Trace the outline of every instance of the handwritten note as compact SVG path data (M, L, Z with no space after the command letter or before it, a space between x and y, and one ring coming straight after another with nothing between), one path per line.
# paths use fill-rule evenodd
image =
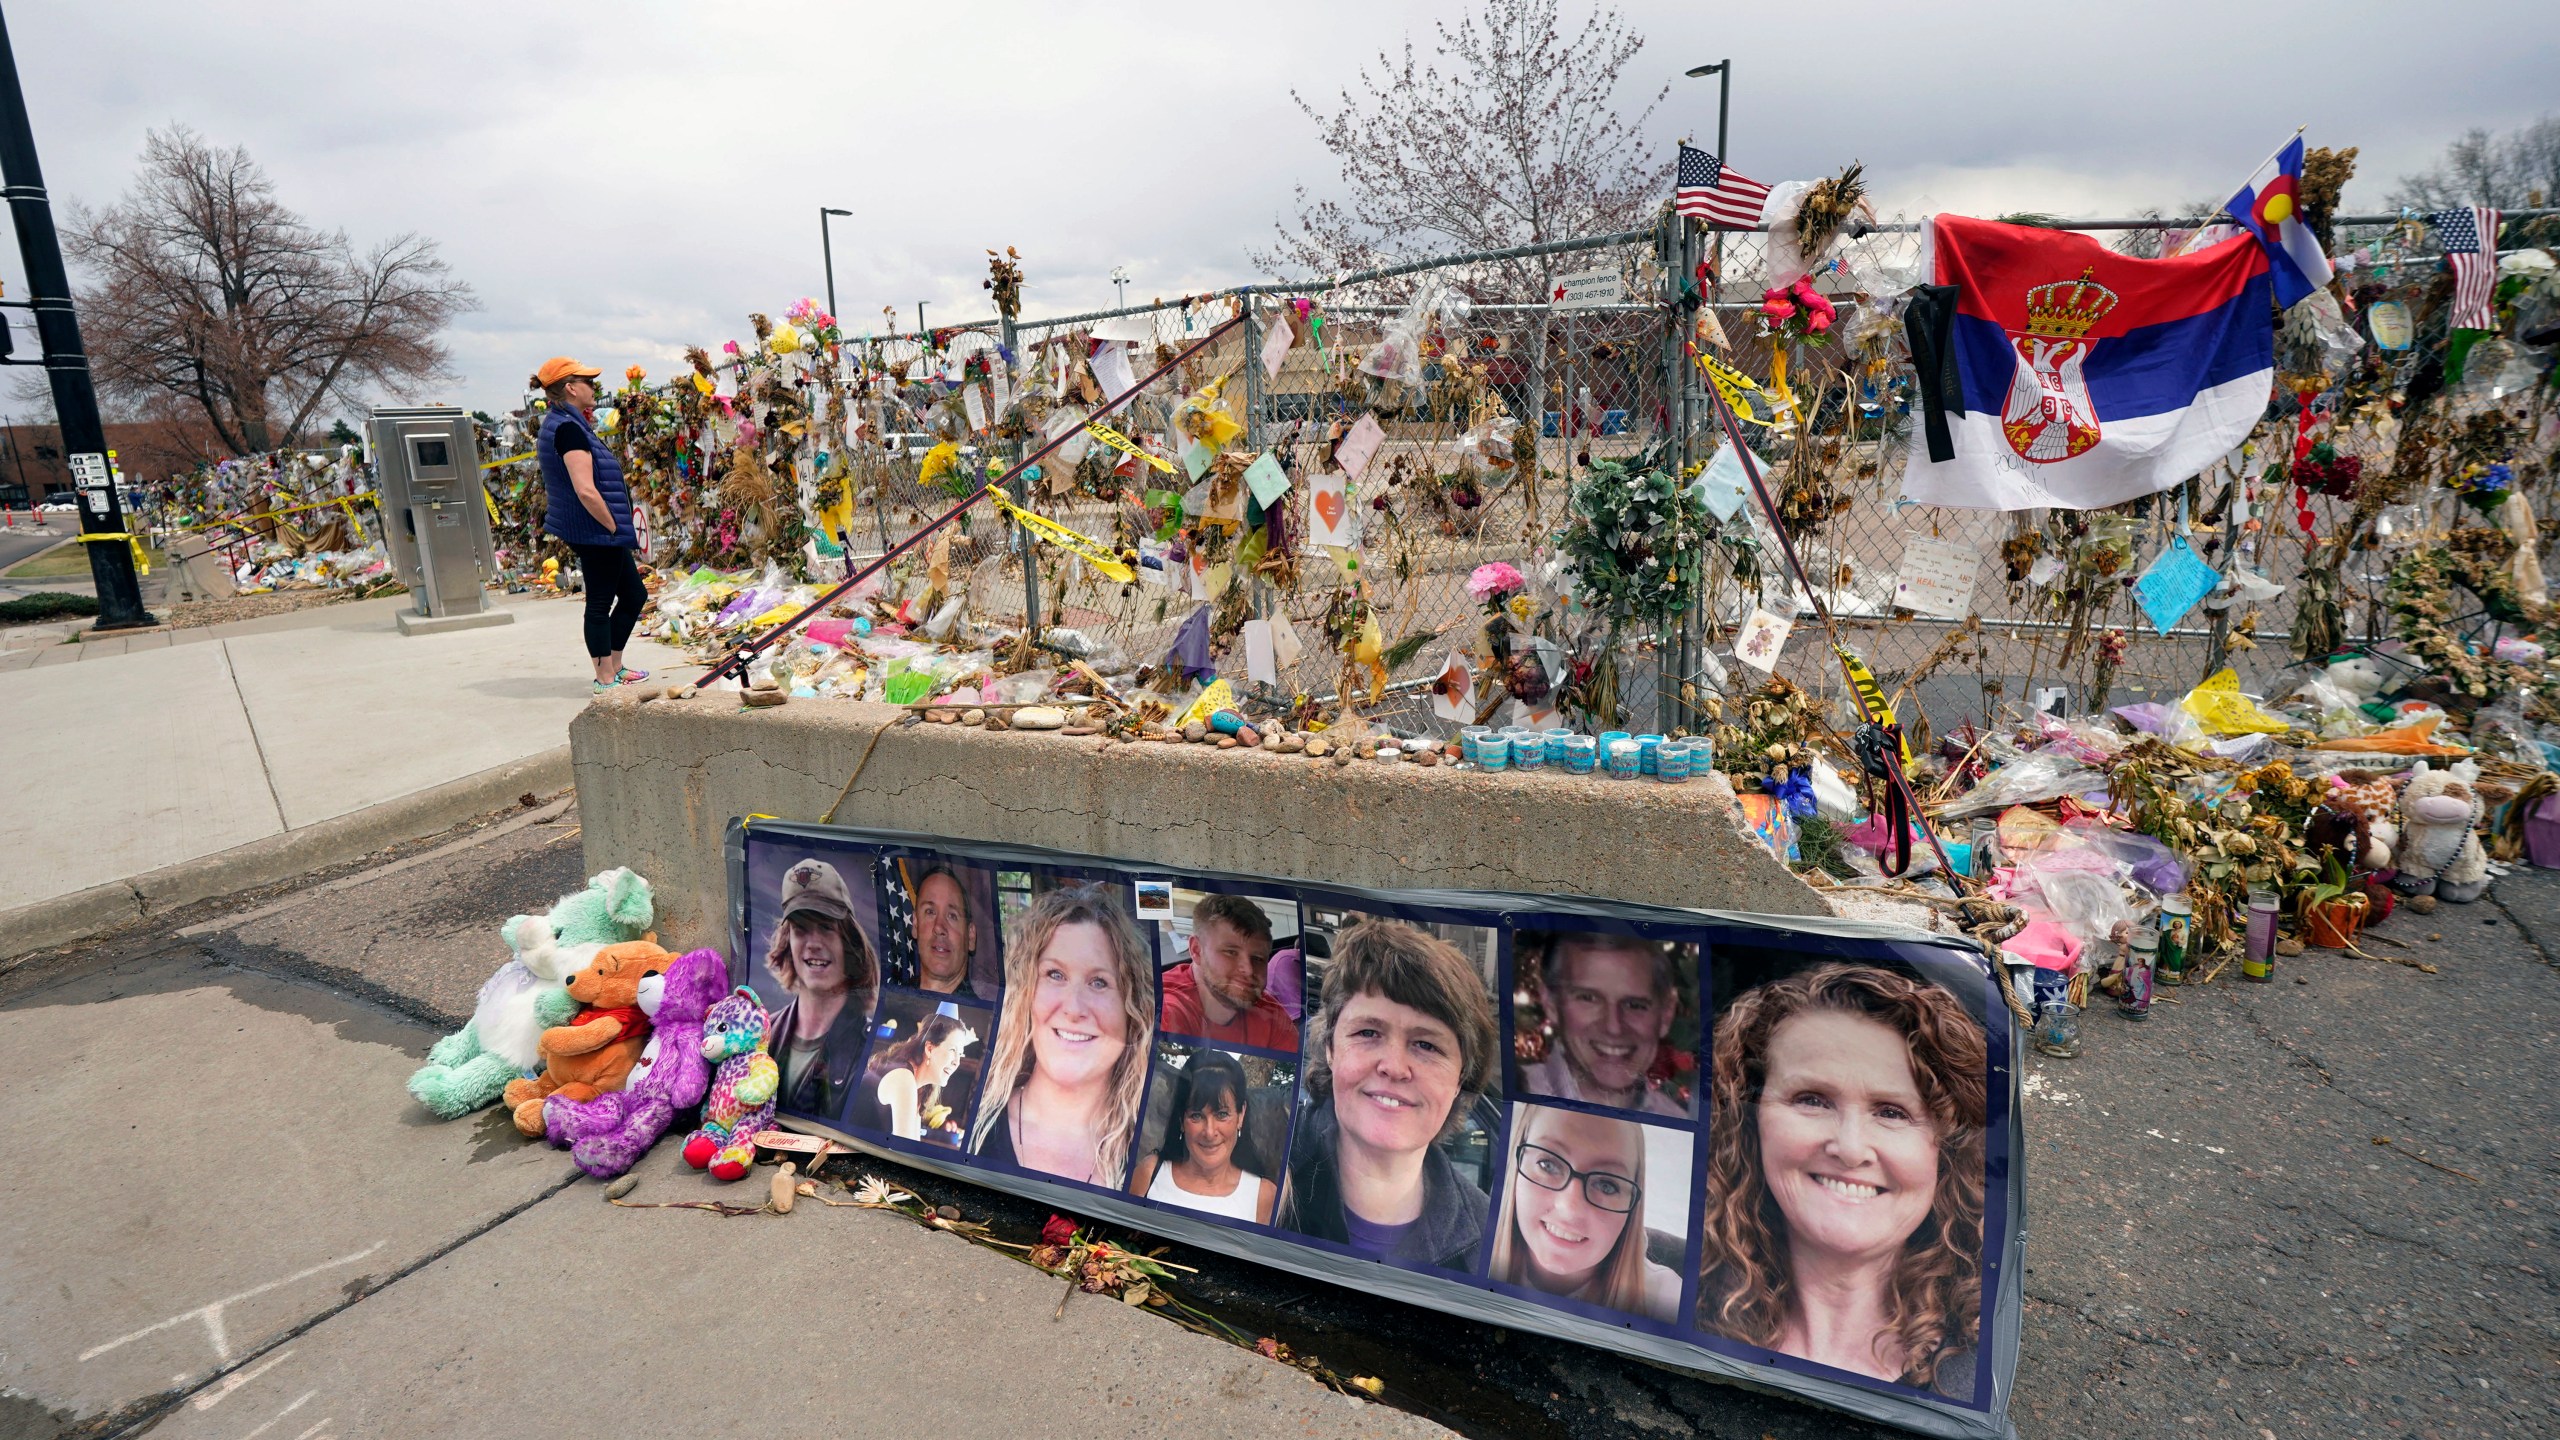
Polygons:
M1364 413L1337 444L1335 454L1336 462L1345 474L1355 481L1363 474L1385 439L1383 430L1372 414Z
M1915 534L1907 539L1897 578L1894 605L1924 617L1955 620L1964 618L1970 610L1982 556L1971 548L1934 537Z
M1256 502L1266 509L1275 505L1290 490L1290 478L1271 453L1265 450L1245 471L1244 478Z

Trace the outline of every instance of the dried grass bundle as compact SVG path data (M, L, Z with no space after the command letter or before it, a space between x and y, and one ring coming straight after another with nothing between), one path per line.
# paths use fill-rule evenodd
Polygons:
M1837 176L1814 182L1806 192L1797 214L1798 247L1809 263L1822 254L1839 230L1862 209L1865 199L1862 164L1854 161Z

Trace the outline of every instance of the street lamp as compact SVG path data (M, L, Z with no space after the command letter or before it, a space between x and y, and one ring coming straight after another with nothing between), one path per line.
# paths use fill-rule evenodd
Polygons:
M1689 78L1700 78L1711 74L1719 77L1719 119L1717 135L1717 157L1719 164L1730 163L1727 148L1727 123L1729 112L1730 58L1725 60L1692 68L1685 73Z
M836 295L832 267L831 237L829 231L831 217L852 215L849 210L821 206L822 251L825 261L826 290L829 316L836 315Z
M1125 266L1115 266L1108 276L1117 289L1118 295L1117 304L1119 308L1126 308L1126 287L1131 278L1128 273Z

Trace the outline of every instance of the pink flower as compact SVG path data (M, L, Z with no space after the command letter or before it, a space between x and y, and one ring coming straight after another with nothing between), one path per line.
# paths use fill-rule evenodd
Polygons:
M734 356L738 355L742 352L739 345L735 340L724 341L723 347L724 353Z
M1513 566L1505 562L1496 561L1479 566L1472 573L1468 582L1469 593L1480 603L1488 603L1499 597L1507 596L1525 589L1525 579Z
M1808 319L1806 327L1809 333L1817 334L1826 333L1833 323L1833 314L1827 310L1814 314Z
M1773 321L1783 321L1793 318L1796 313L1796 307L1783 292L1771 292L1761 308L1762 315Z

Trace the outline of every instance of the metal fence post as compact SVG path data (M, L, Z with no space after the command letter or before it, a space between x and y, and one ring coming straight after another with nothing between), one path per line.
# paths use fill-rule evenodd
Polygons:
M1243 324L1244 370L1247 409L1246 436L1249 445L1258 452L1265 444L1265 423L1264 374L1261 361L1263 338L1258 309L1258 299L1253 286L1245 286L1237 293L1244 310Z
M1035 540L1028 527L1017 522L1013 525L1023 576L1025 603L1025 634L1035 642L1040 634L1040 579ZM1020 463L1023 452L1019 440L1004 442L1008 461L1007 486L1014 504L1027 507L1029 499L1028 480ZM1000 325L1003 347L996 360L1011 370L1017 349L1017 328L1012 315L1002 315Z

